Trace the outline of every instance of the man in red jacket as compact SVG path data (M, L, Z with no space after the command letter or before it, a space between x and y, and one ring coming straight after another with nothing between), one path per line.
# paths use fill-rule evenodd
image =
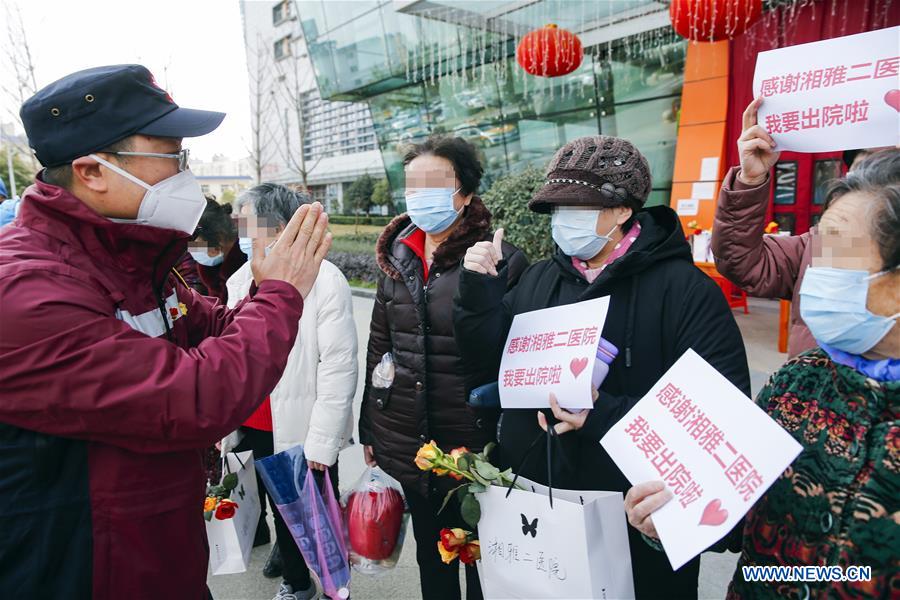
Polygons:
M135 598L204 599L208 555L202 513L205 481L199 452L241 424L278 382L297 333L303 297L310 291L331 241L321 205L300 208L271 252L257 247L252 265L256 284L248 300L230 311L184 286L173 272L206 202L190 170L181 138L203 135L218 126L224 114L179 108L142 65L121 65L80 71L49 85L23 104L21 114L31 146L45 168L24 195L16 221L0 232L0 598Z

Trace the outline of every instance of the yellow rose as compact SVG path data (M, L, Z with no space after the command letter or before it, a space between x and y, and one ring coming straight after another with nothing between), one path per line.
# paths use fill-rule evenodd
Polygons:
M214 510L216 506L216 497L205 497L203 512L208 512Z
M437 541L437 546L442 560L445 564L449 564L458 557L459 554L457 550L447 551L441 541Z
M418 451L414 462L419 469L425 471L430 471L433 467L435 462L441 454L435 442L432 440L431 442L422 446Z

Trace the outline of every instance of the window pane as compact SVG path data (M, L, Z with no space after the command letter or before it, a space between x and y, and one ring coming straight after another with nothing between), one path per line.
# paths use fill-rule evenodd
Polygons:
M308 41L314 41L321 35L328 31L328 26L326 12L323 0L305 0L300 7L300 15L303 32Z
M434 131L448 133L469 139L478 139L491 135L487 132L501 119L499 104L498 90L491 78L484 77L485 82L463 86L458 81L448 78L424 86L427 102L425 112ZM482 80L481 68L477 68L471 72L477 83Z
M575 112L538 118L522 119L517 122L517 135L507 140L506 145L509 156L510 170L517 171L529 164L544 169L555 153L567 142L580 137L598 134L597 114L595 110L584 110Z
M660 99L623 105L609 108L605 115L601 111L601 132L606 135L624 138L632 142L648 160L651 171L653 188L671 188L677 132L677 117L679 98L664 98Z
M670 31L659 30L648 34L649 39L642 43L644 49L637 53L634 42L614 47L611 53L604 51L602 60L598 60L596 68L599 84L601 103L620 103L681 94L687 43Z
M426 136L430 131L425 113L426 109L424 91L422 85L414 85L409 87L372 97L369 102L374 128L377 136L382 143L404 141L409 141Z
M826 192L829 183L833 180L841 177L841 161L835 159L830 160L819 160L814 162L814 192L813 203L817 205L824 205Z
M777 205L791 205L795 203L796 199L797 173L797 162L780 162L775 164L775 183L773 203Z
M594 107L596 103L594 69L590 55L586 55L582 64L578 69L568 75L551 78L536 77L523 73L514 59L509 59L507 75L504 80L499 82L499 89L504 117L517 119Z
M670 201L671 194L671 190L667 189L663 190L652 190L644 206L646 208L654 206L668 206Z
M775 213L773 216L773 220L778 224L780 233L782 232L793 233L795 226L795 215L791 213Z

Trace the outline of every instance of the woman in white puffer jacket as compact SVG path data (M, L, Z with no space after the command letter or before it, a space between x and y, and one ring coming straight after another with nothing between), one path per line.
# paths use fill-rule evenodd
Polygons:
M305 299L297 337L281 379L264 404L243 427L223 440L222 451L254 449L254 459L302 444L309 465L321 486L323 472L326 466L337 491L337 459L339 451L352 443L353 416L352 405L357 383L358 368L357 337L350 289L346 279L337 267L326 260L310 293ZM276 184L261 184L243 193L237 201L241 246L250 260L227 280L228 306L234 306L249 294L253 281L251 248L253 238L263 238L266 246L272 244L300 204L311 201L307 196ZM281 556L283 584L275 598L279 600L299 600L314 596L315 588L300 552L274 508L278 550ZM265 431L267 424L271 429L271 437Z

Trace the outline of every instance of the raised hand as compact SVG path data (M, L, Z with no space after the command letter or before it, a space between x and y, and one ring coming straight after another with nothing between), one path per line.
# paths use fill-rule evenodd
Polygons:
M494 234L492 242L483 241L477 243L467 250L464 260L463 265L465 269L479 273L497 276L497 272L496 267L502 258L502 242L504 234L503 228L497 230Z
M320 203L316 202L310 205L303 205L297 210L272 248L267 255L264 241L260 238L253 239L253 254L252 269L255 281L258 285L267 280L281 280L292 284L305 300L311 290L318 275L321 263L324 259L332 243L332 234L327 231L328 217Z
M758 186L764 182L769 171L779 159L781 153L775 150L775 141L758 122L758 110L764 99L760 97L750 103L743 114L743 131L737 142L741 169L737 176L745 185Z

